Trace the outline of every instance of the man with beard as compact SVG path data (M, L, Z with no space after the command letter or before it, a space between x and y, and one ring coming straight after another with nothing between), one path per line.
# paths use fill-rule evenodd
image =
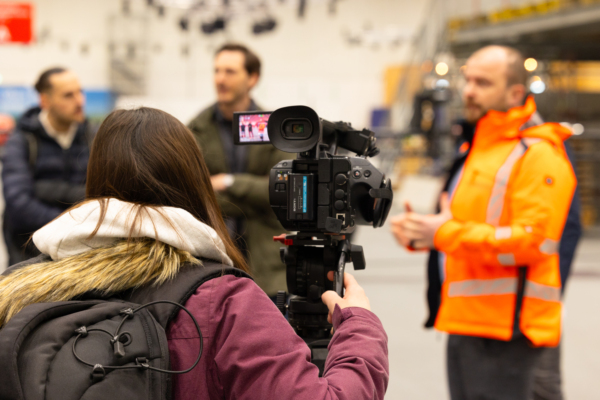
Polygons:
M485 398L523 400L533 398L534 372L544 354L559 344L561 323L561 279L559 267L559 243L576 187L576 179L563 143L572 133L558 124L545 124L538 120L533 96L526 98L527 75L522 55L514 49L500 46L489 46L478 51L469 58L464 71L466 82L463 92L465 125L463 142L440 201L440 212L435 215L418 215L409 211L392 219L392 230L399 243L410 248L435 250L429 260L428 271L430 282L428 293L431 315L426 325L449 333L447 352L447 367L451 398L465 400ZM468 126L475 126L470 135Z
M39 254L33 243L28 243L29 236L59 215L73 204L84 199L88 159L92 136L84 114L85 98L78 78L74 73L63 68L52 68L42 73L35 86L40 98L40 105L29 110L19 119L15 131L6 144L3 159L2 179L6 206L4 216L4 234L9 256L9 266Z
M271 145L249 146L234 146L233 138L232 121L234 112L256 111L260 109L249 95L259 80L261 65L259 58L245 46L237 44L225 44L216 53L214 63L214 80L217 96L217 102L201 112L189 125L200 147L211 175L211 182L216 193L230 233L244 254L248 258L256 283L270 296L274 298L279 290L286 289L285 268L279 257L279 243L273 242L273 237L281 234L284 230L277 220L270 207L268 186L270 169L281 160L294 157L276 149ZM254 138L252 123L247 123L247 137Z

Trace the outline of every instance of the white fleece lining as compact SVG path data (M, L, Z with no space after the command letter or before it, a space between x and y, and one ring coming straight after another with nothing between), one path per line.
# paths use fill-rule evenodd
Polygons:
M119 239L128 238L132 221L138 206L115 199L109 199L105 219L94 237L87 239L95 229L100 216L100 201L91 201L61 216L35 232L33 236L33 242L42 253L47 254L55 261L63 258L82 253L91 249L109 245ZM224 244L214 229L196 219L188 212L182 209L171 207L157 207L160 212L151 208L145 208L141 218L141 222L133 233L133 237L145 237L155 239L179 249L187 251L197 257L209 258L227 265L233 265L231 259L227 256Z

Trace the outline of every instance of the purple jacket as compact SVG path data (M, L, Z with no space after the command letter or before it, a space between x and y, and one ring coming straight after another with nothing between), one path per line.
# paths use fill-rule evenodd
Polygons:
M333 316L335 333L330 344L324 377L319 379L317 367L310 363L310 351L268 297L252 280L228 275L204 283L185 304L200 324L204 340L204 350L201 360L194 370L186 374L173 376L173 399L237 399L241 400L276 399L304 399L309 400L332 399L383 399L389 379L387 337L380 321L372 312L359 308L336 309ZM169 328L168 335L172 369L181 370L190 367L197 357L199 346L198 334L193 323L187 314L180 312Z

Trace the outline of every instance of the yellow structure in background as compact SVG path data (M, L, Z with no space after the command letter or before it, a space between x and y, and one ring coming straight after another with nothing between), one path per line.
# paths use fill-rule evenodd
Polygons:
M484 14L472 17L452 19L448 21L448 27L450 31L480 27L489 24L497 24L514 21L520 19L533 18L544 15L561 11L573 7L600 4L600 0L548 0L522 6L504 8L489 14Z
M412 99L417 92L421 87L421 69L419 66L401 65L387 67L384 73L384 105L387 107L391 107L394 102L401 96L401 100ZM403 78L405 80L403 93L398 93L403 83Z
M560 10L561 6L568 2L557 0L552 0L535 4L531 4L520 7L509 8L489 14L489 21L492 23L500 23L522 18L527 18L542 15Z
M600 62L576 62L554 61L549 64L548 72L550 76L549 89L555 91L565 91L591 93L600 93Z

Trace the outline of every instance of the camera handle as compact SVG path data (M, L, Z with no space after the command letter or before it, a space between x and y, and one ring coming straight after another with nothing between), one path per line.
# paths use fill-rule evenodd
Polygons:
M340 295L343 299L344 279L346 253L347 252L343 250L348 246L346 246L347 240L343 243L343 247L338 263L337 270L334 274L334 288L339 297Z
M366 266L363 249L360 245L352 245L349 240L345 239L341 244L340 255L337 268L334 279L334 288L337 294L343 298L344 278L345 266L346 262L352 262L353 264L354 270L364 270Z

